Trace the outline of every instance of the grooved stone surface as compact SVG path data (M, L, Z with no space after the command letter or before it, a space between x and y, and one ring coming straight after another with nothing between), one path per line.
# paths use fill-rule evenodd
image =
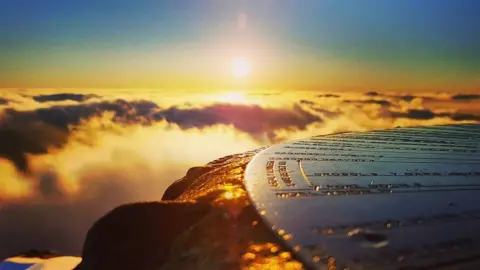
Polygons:
M245 175L246 187L255 207L264 220L307 265L319 269L407 269L413 268L454 269L479 269L480 256L480 125L465 124L425 127L398 128L389 130L362 132L353 132L314 137L270 147L256 155L248 165ZM452 268L461 265L466 268Z

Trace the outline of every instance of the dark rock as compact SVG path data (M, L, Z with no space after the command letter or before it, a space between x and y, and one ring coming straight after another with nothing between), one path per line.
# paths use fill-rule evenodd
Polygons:
M193 167L188 170L185 177L172 183L165 191L162 197L162 200L173 200L177 198L199 177L207 172L212 169L212 168L204 166L200 166L198 167Z
M137 203L120 206L108 213L97 221L87 233L82 253L82 262L74 270L115 269L133 269L137 270L148 269L156 269L162 265L169 256L169 251L172 244L180 234L197 222L210 210L210 206L197 203L155 202Z
M193 167L188 170L186 174L186 177L189 178L197 178L209 171L211 168L203 166L198 166L200 167Z
M185 177L182 178L172 183L165 191L162 197L162 200L174 200L180 196L183 192L194 180L195 179L189 179Z
M20 257L33 258L37 258L46 259L55 257L59 256L58 253L55 252L50 250L46 250L30 249L28 251L13 255L8 257Z

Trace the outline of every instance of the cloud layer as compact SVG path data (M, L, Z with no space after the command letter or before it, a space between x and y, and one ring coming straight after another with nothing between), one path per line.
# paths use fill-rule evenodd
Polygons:
M68 142L69 134L85 122L94 118L100 118L106 114L110 114L110 123L125 125L152 125L157 122L165 121L182 129L201 129L217 125L225 125L247 134L260 141L266 138L272 142L276 141L275 130L305 130L309 124L323 122L319 116L309 112L296 105L291 108L266 108L256 105L228 104L213 104L209 106L197 108L185 108L173 107L162 109L155 103L143 100L129 101L118 99L118 100L72 105L57 105L47 108L41 108L30 111L18 111L14 109L7 109L3 110L2 125L0 129L0 140L11 143L0 145L0 156L12 161L17 169L25 173L29 173L28 162L26 156L30 154L44 154L55 148L60 148Z
M307 126L313 123L321 123L322 119L318 116L305 110L298 105L294 105L292 109L264 108L256 105L215 104L202 108L182 109L174 107L164 110L159 111L155 116L165 120L170 123L173 123L184 129L193 128L203 128L207 126L218 125L230 125L239 131L247 133L256 138L261 139L265 133L271 142L276 141L275 131L287 129L292 130L305 130Z
M56 94L38 95L31 97L37 102L41 102L60 101L64 101L69 100L73 101L82 102L87 100L91 98L99 97L99 96L91 94L85 95L86 94L65 93L60 93Z

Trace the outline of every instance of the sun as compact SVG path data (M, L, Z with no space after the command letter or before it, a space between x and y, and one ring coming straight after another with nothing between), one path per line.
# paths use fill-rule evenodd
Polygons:
M235 58L232 63L232 74L237 78L244 78L250 74L250 64L248 60L244 58L240 57L236 58Z

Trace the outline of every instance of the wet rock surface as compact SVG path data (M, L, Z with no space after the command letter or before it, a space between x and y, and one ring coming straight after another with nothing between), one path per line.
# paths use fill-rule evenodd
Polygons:
M290 252L283 248L277 238L261 221L259 216L251 204L243 184L244 170L251 158L262 149L220 158L201 167L191 168L183 178L173 183L166 191L161 202L138 203L118 207L107 214L94 224L87 234L82 256L83 260L76 270L95 269L264 269L303 269L302 264L295 260Z

